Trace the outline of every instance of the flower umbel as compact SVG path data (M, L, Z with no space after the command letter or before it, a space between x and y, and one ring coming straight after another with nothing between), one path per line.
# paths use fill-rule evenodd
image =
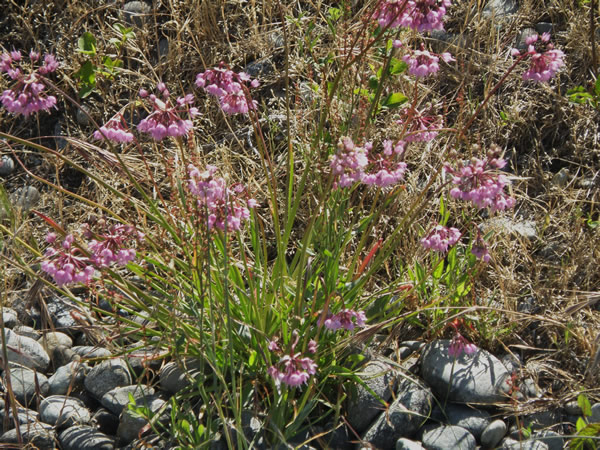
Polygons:
M530 80L538 82L547 82L555 75L564 64L564 53L560 50L554 49L554 45L550 43L550 33L543 33L541 37L538 35L529 36L526 40L528 47L526 54L522 56L530 58L530 67L522 76L524 80ZM512 49L513 56L521 56L521 54L518 49Z
M144 235L138 231L131 225L118 224L107 226L103 219L97 225L106 229L106 231L99 233L92 233L86 225L84 235L91 239L88 243L88 247L91 252L90 259L98 268L107 267L114 263L118 265L124 265L136 259L136 250L130 247L133 241L142 239Z
M138 123L138 129L142 132L149 133L153 139L159 141L168 136L175 137L186 135L194 127L191 119L182 119L180 114L187 111L191 118L199 114L197 107L188 107L193 103L194 99L193 94L188 94L183 97L177 98L175 107L169 103L169 98L170 94L164 83L160 82L157 86L159 96L152 94L148 95L147 91L142 89L139 94L141 98L148 98L151 105L154 111L147 117Z
M310 357L302 357L302 352L294 352L299 340L299 337L295 331L295 339L291 346L289 354L285 354L279 359L278 363L270 367L267 372L274 379L278 389L281 383L287 384L288 386L297 387L307 383L311 375L316 375L317 365ZM310 353L316 353L317 345L315 341L311 340L307 346ZM272 352L281 353L279 347L271 344L275 341L270 341L269 348Z
M438 63L440 58L447 63L456 60L450 55L452 54L446 52L439 55L432 53L426 50L422 43L420 50L413 50L409 53L403 56L403 60L408 66L408 73L417 77L426 77L437 72L440 68Z
M58 63L52 54L46 54L42 64L36 69L33 67L40 61L40 54L31 50L29 55L30 67L26 75L22 66L22 54L18 51L13 51L9 53L7 52L0 54L0 72L6 72L11 79L15 81L14 85L9 89L5 90L0 96L0 100L6 109L13 114L20 114L26 116L42 110L46 111L56 106L56 97L46 94L43 78L50 73L55 71L58 67Z
M224 112L231 115L238 114L246 114L251 110L255 110L257 106L257 102L250 99L247 91L248 86L254 88L259 86L258 80L252 80L250 76L244 72L236 73L226 68L222 61L219 66L201 73L196 76L196 85L211 94L217 97Z
M451 227L450 228L440 225L436 225L433 230L429 232L427 236L420 240L423 247L443 253L447 252L448 248L456 244L462 235L458 229Z
M132 133L126 130L123 125L123 117L119 114L108 121L108 122L93 133L94 138L98 140L108 139L109 140L121 143L126 143L132 141L134 137Z
M209 230L215 227L221 230L234 231L240 230L244 220L248 219L250 215L249 208L257 207L257 202L248 195L244 186L238 184L228 187L224 178L213 176L217 170L215 166L208 165L205 171L201 171L193 165L188 165L190 179L188 185L189 191L198 198L197 203L200 213L205 215L204 218Z
M459 333L457 331L454 336L448 349L448 355L452 357L458 358L464 353L468 355L472 354L477 351L478 348L475 344L471 343Z
M363 327L366 323L366 316L364 311L357 311L350 309L343 309L336 314L329 316L324 322L325 327L330 330L335 331L341 328L351 331L356 327Z
M63 241L59 242L55 233L50 233L46 236L46 240L51 246L47 248L44 256L45 260L41 263L41 269L52 276L58 286L62 286L68 284L76 282L87 284L92 278L94 273L94 269L88 256L79 248L73 245L74 240L74 236L71 234L66 235Z

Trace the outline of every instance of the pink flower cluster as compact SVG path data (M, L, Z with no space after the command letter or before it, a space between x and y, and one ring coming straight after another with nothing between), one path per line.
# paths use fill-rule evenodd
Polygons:
M243 221L248 219L250 214L249 209L257 206L257 202L248 196L244 187L239 184L228 187L224 178L215 177L216 167L209 164L204 172L192 165L188 165L189 177L188 188L192 194L198 197L197 204L201 213L206 215L205 219L209 229L216 228L230 232L240 230Z
M431 141L437 137L438 133L436 130L442 128L443 124L443 120L441 116L437 115L430 115L424 111L419 111L413 108L405 108L400 111L402 118L396 121L397 125L405 126L403 141L408 142L427 142Z
M489 207L492 212L513 207L515 202L513 198L504 193L504 187L509 183L504 175L497 173L497 170L502 168L507 164L504 160L497 157L497 152L493 151L484 159L473 158L468 165L460 165L458 169L455 169L450 166L446 165L446 171L453 175L452 181L455 186L450 192L452 197L472 202L481 209Z
M342 137L338 143L338 152L330 157L330 166L336 179L334 186L342 188L350 186L357 182L361 182L367 185L375 185L381 187L386 187L396 184L403 179L407 166L404 162L396 160L404 153L404 141L399 141L394 144L390 139L383 142L383 151L376 155L369 161L368 153L374 148L371 142L367 143L362 147L356 146L350 137Z
M222 61L218 67L199 73L196 77L196 85L205 90L210 94L217 97L224 112L231 115L238 114L246 114L251 110L255 110L257 106L257 102L249 98L247 83L251 88L256 88L259 84L258 80L252 80L250 76L244 72L236 73L226 68Z
M422 43L420 50L413 50L403 56L403 60L408 66L408 70L409 74L419 77L426 77L437 72L439 69L439 64L438 64L440 57L444 62L448 63L455 60L450 53L446 52L439 55L430 52L425 49Z
M132 240L141 240L145 236L130 225L117 224L107 227L104 221L99 221L98 226L106 227L106 232L99 234L94 234L90 231L89 226L85 228L84 236L91 239L88 243L88 248L91 252L90 259L98 268L107 267L114 263L118 265L125 265L134 260L136 256L136 252L134 248L125 248L130 244Z
M76 282L87 284L91 279L94 273L94 268L90 263L88 256L82 250L75 246L73 246L74 236L70 234L66 236L63 242L58 243L56 233L49 233L45 240L54 247L48 247L45 253L45 259L41 265L41 269L52 276L59 287L68 284Z
M522 55L518 49L512 49L512 56L526 56L530 58L530 67L523 75L523 80L532 80L538 82L547 82L555 75L564 64L564 53L560 50L554 49L553 44L550 43L550 33L542 33L541 40L538 34L529 37L525 40L528 47L526 54Z
M443 29L443 19L447 9L451 4L450 0L380 0L379 4L374 12L373 17L382 28L388 27L395 28L402 26L407 27L419 32L425 32Z
M149 133L153 139L159 141L168 136L175 137L186 135L193 127L192 119L182 119L180 113L187 111L190 117L194 117L200 113L196 107L191 107L185 106L193 104L194 96L190 94L177 98L175 106L170 105L168 98L170 94L164 83L160 82L157 86L160 98L153 94L148 95L148 92L144 89L140 90L139 94L141 98L148 98L154 111L147 117L138 123L138 130L142 132Z
M47 248L41 266L42 270L51 275L58 286L79 282L86 284L92 279L96 268L107 267L112 264L124 265L136 258L136 251L132 248L124 248L133 239L141 239L143 235L135 231L134 227L120 224L109 227L106 234L92 235L88 226L84 226L84 236L92 239L87 243L88 251L84 251L79 247L73 245L74 239L73 234L68 234L62 242L58 242L56 233L48 233L46 240L51 246ZM98 225L104 225L101 221Z
M336 314L330 316L324 321L324 325L327 329L335 331L341 328L351 331L356 327L363 327L366 323L366 316L364 311L357 311L350 309L343 309Z
M28 74L25 74L20 64L22 60L22 54L18 51L13 51L9 53L5 52L0 55L0 72L6 72L11 79L15 81L11 89L5 90L0 96L0 100L6 109L13 114L20 114L26 116L39 111L43 110L47 111L56 106L56 97L46 94L43 78L50 73L55 71L58 67L58 63L53 55L47 53L44 57L43 63L36 69L32 68L40 61L40 54L31 50L29 54L31 69Z
M479 349L476 345L466 340L460 333L456 332L449 346L448 351L449 356L457 358L461 356L463 352L468 355L475 353Z
M268 374L274 379L277 386L279 387L281 383L287 384L288 386L297 387L307 383L311 375L316 375L317 365L310 357L303 357L301 352L295 352L299 338L296 333L295 340L291 346L290 352L281 356L277 364L272 366L268 370ZM276 353L283 353L276 341L269 342L269 350ZM308 351L313 354L317 351L317 343L312 339L308 344Z
M117 142L121 143L125 143L133 141L133 134L125 129L123 125L123 118L119 113L118 115L109 120L106 124L101 127L100 126L100 130L96 130L93 135L95 139L100 140L106 139Z
M337 177L336 186L343 188L348 187L352 185L356 182L362 181L364 174L364 170L368 164L368 151L373 146L369 143L363 147L356 146L350 137L342 137L338 143L338 152L330 158L330 166L332 170L332 174Z
M459 241L461 234L458 229L451 227L449 228L438 224L429 234L420 241L423 247L443 253L447 252L449 247L453 246Z

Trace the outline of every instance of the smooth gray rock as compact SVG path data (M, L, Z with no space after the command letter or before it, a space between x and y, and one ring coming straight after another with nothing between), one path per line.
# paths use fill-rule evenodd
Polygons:
M505 438L501 443L500 450L548 450L548 446L541 441L535 440L524 440L520 441L509 438Z
M489 424L483 432L481 436L481 442L482 446L489 448L493 448L503 439L506 434L507 430L507 426L505 422L501 420L495 420Z
M75 117L78 124L84 127L89 125L90 121L89 117L90 113L90 110L88 106L82 105L81 107L77 108Z
M41 421L50 425L58 427L69 427L75 425L89 424L91 417L91 413L81 400L71 397L60 395L55 395L45 398L40 404L39 412Z
M553 25L552 23L544 22L537 22L535 26L536 31L540 34L547 33L552 33L553 31Z
M50 356L56 347L61 346L69 348L73 347L73 341L69 336L64 333L54 331L56 332L49 332L44 334L38 341L43 347Z
M492 230L498 233L510 234L522 237L531 241L537 239L536 221L526 220L512 220L506 217L497 216L486 221L483 226L485 232Z
M352 397L348 405L348 420L351 426L356 432L361 433L367 429L377 416L385 409L385 405L382 401L386 402L390 399L395 388L397 375L393 370L391 366L381 360L376 359L366 364L358 374L359 378L377 395L375 396L362 385L356 386L356 395Z
M414 380L403 378L399 380L399 384L394 401L389 406L386 412L380 414L378 418L363 436L362 440L369 443L377 448L393 448L400 437L412 438L418 430L429 417L432 405L433 395L429 388Z
M398 450L426 450L421 444L421 443L404 438L400 438L396 443L395 449Z
M47 425L39 423L28 423L19 425L19 430L24 443L32 445L41 450L48 450L56 448L55 442L56 438L56 433ZM18 441L17 429L11 429L0 436L0 442L3 444L16 444L20 441Z
M2 308L2 312L4 327L14 329L14 328L18 323L18 317L17 313L14 309L6 307Z
M7 341L8 361L16 363L43 372L47 369L50 361L50 357L40 344L32 338L21 336L9 329L5 329Z
M12 206L16 209L20 210L23 212L28 212L32 208L39 203L41 196L39 192L35 187L31 186L25 186L17 189L10 197Z
M484 430L491 422L491 416L487 411L470 408L464 405L452 404L447 404L445 411L446 423L450 425L460 426L468 431L478 440L479 440Z
M141 27L149 21L152 9L146 2L142 1L128 1L123 7L123 15L127 23L136 25L137 27Z
M572 400L574 401L567 402L563 407L564 411L565 410L566 414L573 415L582 415L582 410L577 401L578 400Z
M22 406L17 406L17 422L20 424L33 423L39 421L39 413L31 409L20 407ZM13 417L13 412L11 407L5 409L4 406L0 409L0 426L6 425L6 428L2 428L2 432L5 432L15 427ZM5 421L5 415L8 410L8 417Z
M545 443L548 447L549 450L563 450L565 443L565 439L559 434L553 431L549 430L544 430L537 432L533 433L532 439Z
M66 346L59 345L55 347L54 346L51 356L52 367L59 368L72 362L79 362L82 358L74 352L71 348Z
M8 155L3 155L0 159L0 176L6 176L10 175L13 171L15 166L15 164L12 158Z
M9 370L11 386L17 400L23 405L32 405L36 397L36 391L39 386L39 395L46 396L49 391L49 385L48 380L45 375L25 367L11 367ZM7 374L3 373L3 378L5 385L7 382Z
M104 408L100 408L93 413L92 419L93 423L97 426L98 430L110 436L115 436L118 428L119 422L119 417Z
M121 415L119 426L117 432L117 437L122 441L128 443L132 441L137 437L140 430L148 423L146 419L137 415L137 414L127 408ZM153 414L157 412L166 402L162 399L155 396L148 396L136 400L136 406L140 407L142 406L146 408Z
M31 327L23 325L18 325L13 328L13 329L16 333L22 336L28 337L33 339L37 341L40 337L41 336L41 332Z
M136 385L131 385L129 386L124 386L115 388L104 394L100 401L102 405L114 414L119 415L123 410L130 403L129 396L131 394L135 400L136 400L145 396L153 395L155 391L152 387Z
M85 389L98 399L102 398L104 394L117 387L131 385L132 379L125 360L119 358L103 361L92 368L85 378L84 383Z
M531 428L531 430L535 431L550 427L562 422L562 417L560 409L554 409L550 410L540 411L530 414L521 416L522 426L525 428Z
M58 331L63 331L73 336L80 333L80 328L81 326L74 317L75 314L83 317L87 316L74 301L64 297L56 297L47 302L47 308L54 325Z
M83 358L90 359L94 359L107 358L112 356L111 352L107 349L98 347L90 346L75 346L71 348L76 354Z
M595 403L592 407L592 415L590 419L591 424L592 423L600 423L600 403Z
M465 403L489 405L506 400L509 386L506 382L509 378L509 373L501 362L487 351L480 349L470 355L464 353L455 358L449 355L450 340L438 340L427 345L423 353L421 363L421 373L425 381L440 398L459 403Z
M443 426L436 427L425 433L422 440L423 446L429 450L446 450L450 449L459 450L474 450L476 446L476 440L468 431L461 427L449 425L441 425Z
M50 386L49 391L49 395L65 395L69 392L69 388L76 389L82 386L86 374L90 369L87 364L76 361L70 363L60 367L56 371L48 380Z
M483 17L487 18L492 17L499 18L503 18L509 15L517 12L518 8L518 4L516 0L490 0L486 5L483 10Z
M190 379L196 379L200 374L199 369L200 365L199 361L187 361L185 369L181 368L177 363L173 361L166 364L159 372L159 379L161 388L170 393L177 393L190 385Z
M115 439L99 431L93 427L83 425L85 426L79 426L71 427L63 431L59 436L60 445L63 450L113 450L115 447L114 443Z

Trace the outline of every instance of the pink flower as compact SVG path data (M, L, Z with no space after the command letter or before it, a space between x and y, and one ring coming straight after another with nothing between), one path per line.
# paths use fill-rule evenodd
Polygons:
M233 231L241 230L242 222L250 217L249 208L257 207L257 202L248 196L245 188L240 183L228 187L224 178L214 176L216 170L215 166L207 166L206 170L202 172L193 165L188 165L189 177L188 186L189 191L198 198L197 204L199 211L207 225L209 230L215 227L222 230Z
M421 243L425 248L435 250L442 253L447 252L448 248L456 244L462 235L459 230L455 228L449 228L438 224L425 238L421 239Z
M448 354L452 357L457 358L461 356L463 352L468 355L472 354L478 350L477 346L467 341L461 334L457 332L452 340L450 345L448 349Z
M187 112L192 118L199 114L198 109L194 107L186 107L186 105L191 105L194 100L192 93L176 99L176 106L171 106L168 99L170 94L163 82L157 84L157 88L162 99L153 94L148 95L147 91L140 89L140 98L148 98L154 110L150 115L138 123L138 129L142 132L151 134L152 138L159 141L168 136L175 137L186 135L194 127L191 119L182 119L180 115L183 112Z
M310 357L302 357L301 352L294 352L299 340L298 332L294 332L295 339L291 345L289 354L283 355L276 364L270 367L267 372L274 380L278 388L282 382L292 387L297 387L307 383L311 375L316 375L317 365ZM308 351L314 354L317 350L317 345L314 340L310 340L308 344ZM279 346L272 348L269 344L269 349L276 353L281 353ZM272 340L271 343L276 340Z
M58 68L58 64L54 56L49 54L45 55L43 64L34 70L34 66L39 60L39 54L32 51L29 56L30 62L30 69L27 75L23 72L21 65L22 57L21 52L15 51L8 53L4 53L0 55L0 72L6 72L11 79L15 81L12 87L4 91L0 96L0 100L6 109L13 114L20 114L26 116L39 111L43 110L47 111L56 106L56 97L46 94L43 81L44 77Z
M247 85L253 88L258 87L259 83L257 80L252 80L249 75L244 72L236 73L226 68L222 61L218 67L199 73L196 77L196 85L218 98L222 109L226 113L231 115L238 114L246 114L251 110L255 110L257 106L257 102L249 98L248 89Z
M530 59L530 67L522 76L524 80L530 80L538 82L547 82L557 73L564 64L564 53L560 50L554 49L554 46L549 42L550 38L550 33L544 33L539 40L539 35L530 36L525 40L528 45L528 50L524 56ZM519 49L512 49L511 54L516 57L521 56Z
M57 241L57 237L55 233L49 233L45 239L51 246L47 248L44 256L44 260L41 264L41 269L45 272L52 276L56 283L59 287L65 285L78 282L86 284L91 280L94 274L94 269L88 257L77 247L73 246L74 237L70 234L66 236L62 243Z
M357 327L361 327L365 326L366 318L364 311L357 311L349 309L344 309L334 315L329 316L324 322L324 326L328 329L334 331L342 328L350 331Z
M415 50L403 56L403 60L408 66L408 72L413 75L419 77L424 77L436 73L439 69L439 64L438 64L440 57L446 63L456 60L448 53L444 53L440 55L437 55L425 50L423 44L421 44L421 50Z
M443 17L446 13L446 9L452 4L449 0L381 0L372 17L378 22L379 26L383 28L387 27L394 28L401 26L407 27L419 32L423 32L443 29Z
M332 174L338 178L335 187L344 188L362 180L364 173L364 168L368 165L367 150L368 146L362 147L356 146L350 137L341 137L338 143L338 152L330 157L330 166L332 170Z
M508 183L507 178L503 175L497 173L497 170L503 168L506 163L503 159L497 158L498 150L492 150L490 155L483 159L473 158L467 166L460 164L457 170L448 165L444 168L454 176L452 182L455 186L450 192L452 197L472 202L481 209L489 207L492 212L499 210L505 210L514 206L514 199L504 193L504 188Z
M91 252L90 259L98 268L107 267L114 263L122 266L136 259L136 253L135 249L129 246L135 241L143 238L143 234L136 231L135 227L130 225L116 224L108 227L104 220L98 221L98 226L106 228L103 232L92 233L87 225L85 228L85 236L92 239L88 243L88 247Z
M123 117L119 114L108 121L108 122L93 133L94 138L98 140L108 139L117 142L124 143L131 142L134 137L132 133L127 131L124 127L122 123Z

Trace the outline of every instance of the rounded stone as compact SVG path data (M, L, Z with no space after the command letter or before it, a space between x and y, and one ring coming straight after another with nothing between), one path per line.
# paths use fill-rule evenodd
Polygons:
M148 20L151 12L151 8L148 4L143 1L128 1L123 7L123 13L125 20L129 24L133 24L138 27L142 27Z
M507 430L507 426L505 422L501 420L495 420L489 424L483 432L481 436L481 442L482 446L489 448L495 448L502 439L506 434Z
M29 444L43 450L56 449L56 434L49 426L41 423L27 423L19 425L19 433L24 443ZM0 436L0 442L3 444L20 444L16 428L6 432Z
M40 193L35 187L31 186L25 186L18 189L13 193L11 197L12 203L15 208L19 209L24 212L28 211L36 205L37 205L41 197Z
M37 341L39 339L41 335L40 331L36 330L33 328L28 326L22 325L18 325L13 328L13 330L19 335L31 338Z
M51 354L52 364L55 368L61 367L70 363L79 361L82 358L74 352L71 348L66 346L59 345L54 348Z
M49 332L44 334L38 341L44 348L48 354L52 354L55 348L59 346L70 348L72 347L73 343L72 339L64 333L54 331L56 332Z
M84 105L80 106L82 107L77 108L76 115L76 120L79 125L84 126L88 126L90 122L89 115L90 115L90 111L88 107Z
M398 450L425 450L425 449L421 444L421 443L404 438L400 438L396 443L395 449Z
M87 365L78 361L74 361L58 368L54 374L48 380L50 386L49 391L49 395L67 395L69 392L82 386L86 373L91 369Z
M462 427L468 431L478 440L480 439L483 432L490 423L491 421L491 416L487 411L470 408L464 405L452 404L448 404L445 411L448 422L448 424Z
M125 360L119 358L104 361L93 367L85 378L84 383L86 390L92 394L96 399L101 399L104 394L117 387L131 385L132 381L131 375Z
M138 435L140 430L148 423L146 419L127 409L121 414L119 426L117 432L117 437L122 441L128 443L134 440ZM136 406L141 407L145 407L151 413L155 413L165 405L166 401L155 396L142 397L136 401Z
M423 446L429 450L445 450L449 449L460 450L474 450L476 447L476 440L469 432L462 427L443 425L444 426L437 427L425 433L422 440Z
M3 323L5 328L9 328L14 329L15 325L16 327L18 323L18 317L17 313L14 309L6 307L2 309Z
M162 389L170 393L176 393L184 389L190 385L190 378L195 379L199 374L199 361L190 361L185 369L181 368L176 362L173 361L168 363L160 370L159 375L160 385Z
M17 400L23 405L29 405L33 403L38 393L42 396L46 396L49 391L49 386L48 379L44 375L26 367L11 367L8 372L10 376L10 381L12 389ZM7 375L5 372L3 376L5 384Z
M110 351L104 348L91 346L75 346L71 349L82 358L88 359L105 358L111 357L112 355Z
M113 389L106 393L101 399L101 404L110 411L119 416L123 410L130 402L130 395L136 400L145 396L153 395L155 391L151 386L131 385L129 386L124 386Z
M10 329L5 330L7 342L8 361L16 363L43 372L47 369L50 361L50 357L44 349L38 342L31 338L19 335Z
M573 415L582 415L582 410L577 401L578 400L574 400L569 402L568 402L564 405L563 409L565 410L566 414Z
M15 164L12 158L8 155L3 155L0 159L0 176L6 176L10 175L13 171L15 166Z
M99 408L93 415L92 420L94 424L96 424L99 430L100 431L110 436L116 435L119 423L119 417L114 414L103 408Z
M85 406L82 401L75 398L59 395L55 395L45 398L40 404L39 411L41 421L53 426L60 427L67 427L89 423L91 419L91 413Z
M59 436L60 445L63 450L113 450L115 447L115 439L105 434L90 426L83 425L71 427L63 431Z
M34 423L39 422L39 413L34 410L17 406L17 421L19 424ZM6 425L6 428L3 428L3 431L7 431L15 427L15 423L13 419L13 411L11 407L5 409L4 406L0 410L0 424ZM8 418L5 417L7 410L8 412Z

